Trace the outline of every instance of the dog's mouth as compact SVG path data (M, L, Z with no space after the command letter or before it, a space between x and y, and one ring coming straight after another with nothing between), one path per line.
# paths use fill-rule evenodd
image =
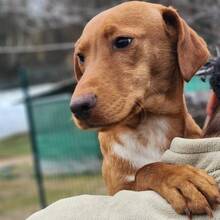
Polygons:
M99 131L108 129L109 128L113 127L118 124L118 122L106 123L93 123L87 122L80 120L82 121L77 120L77 126L81 128L82 129L95 130Z
M74 120L77 126L82 129L98 130L99 131L108 129L117 125L121 123L126 119L120 119L110 122L97 122L89 120L80 120L74 117ZM125 118L127 118L126 116Z
M78 119L73 115L74 120L77 126L82 129L87 129L96 130L100 131L109 129L120 124L130 124L138 120L134 120L134 119L137 115L142 117L137 117L139 122L140 118L141 119L144 114L144 109L140 103L141 102L135 101L133 106L131 107L129 112L125 116L120 118L115 118L113 121L111 117L111 120L105 121L99 120L97 121L95 120L91 117L87 119Z

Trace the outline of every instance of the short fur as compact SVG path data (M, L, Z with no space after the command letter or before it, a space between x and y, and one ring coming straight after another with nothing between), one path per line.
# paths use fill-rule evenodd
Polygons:
M94 128L99 130L99 137L103 159L102 171L108 190L111 195L122 189L128 189L139 190L133 181L138 170L146 164L158 161L165 150L169 148L172 139L177 136L191 138L200 137L201 131L187 111L183 94L184 80L189 81L196 71L207 61L209 54L206 44L183 20L173 8L168 8L161 5L135 1L125 3L103 12L96 16L87 24L75 46L74 59L75 72L78 83L73 95L72 100L83 95L90 93L97 95L97 103L90 113L90 117L84 120L80 120L74 117L76 124L82 129ZM126 48L118 50L113 47L112 43L117 36L128 36L133 38L132 43ZM77 54L83 54L85 58L83 65L78 59ZM166 174L166 166L160 164L156 167ZM200 213L206 212L203 205L203 209L191 209L190 211ZM175 209L181 213L185 207ZM175 174L178 179L178 167ZM186 167L185 174L190 173Z

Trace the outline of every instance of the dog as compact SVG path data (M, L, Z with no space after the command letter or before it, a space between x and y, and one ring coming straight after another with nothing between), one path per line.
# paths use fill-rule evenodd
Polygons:
M197 138L201 136L201 131L188 112L183 94L184 81L189 81L198 69L207 62L210 55L205 42L196 32L192 30L173 8L160 5L137 1L131 1L116 6L99 14L89 21L75 45L74 52L74 68L75 76L78 82L72 97L70 107L73 114L73 119L78 127L82 129L97 129L103 158L102 172L110 196L123 189L134 190L154 190L166 199L178 213L187 215L208 213L212 217L212 208L220 201L220 195L215 181L204 172L188 165L173 165L159 162L163 152L169 148L172 139L176 137Z

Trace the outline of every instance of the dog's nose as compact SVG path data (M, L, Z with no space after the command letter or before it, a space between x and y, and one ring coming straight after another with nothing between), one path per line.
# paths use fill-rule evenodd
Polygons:
M95 106L96 102L96 96L93 94L88 94L84 95L74 98L70 104L70 108L72 113L73 113L75 117L80 119L84 119L88 117L91 109Z

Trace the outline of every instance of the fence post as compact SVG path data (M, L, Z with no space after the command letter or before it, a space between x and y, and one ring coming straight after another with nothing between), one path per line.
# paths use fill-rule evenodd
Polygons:
M27 118L28 118L29 134L31 143L33 159L34 161L34 166L35 176L37 184L39 199L40 207L44 209L47 205L46 200L45 190L43 180L42 170L41 169L39 156L39 152L37 147L36 136L32 109L31 100L29 93L28 86L28 80L27 76L26 71L24 68L20 67L18 69L18 73L21 81L22 91L23 89L24 99L26 108Z

